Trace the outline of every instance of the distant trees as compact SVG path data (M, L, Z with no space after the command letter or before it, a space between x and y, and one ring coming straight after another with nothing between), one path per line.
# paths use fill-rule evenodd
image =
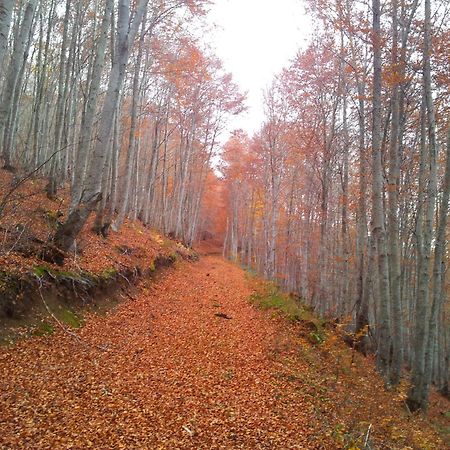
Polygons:
M117 0L77 2L70 0L20 0L16 2L2 1L0 5L0 142L3 168L17 172L18 178L37 169L39 175L47 178L47 196L56 200L60 186L71 184L71 197L67 215L54 234L52 246L64 252L75 249L79 233L88 222L95 231L106 236L112 227L117 231L126 218L139 218L150 226L157 227L190 245L196 237L206 177L210 172L210 161L217 148L217 138L226 123L227 116L241 111L243 98L219 61L190 33L187 24L204 15L203 0L169 0L164 2Z
M310 0L310 7L319 24L315 39L275 80L267 98L266 122L254 138L233 137L226 148L240 148L242 158L225 153L224 181L229 205L227 252L293 291L297 292L319 312L351 323L359 349L376 351L378 366L388 386L398 385L404 367L410 368L412 381L407 403L411 410L426 409L431 382L448 394L449 376L448 367L450 314L445 273L449 258L446 242L448 235L448 148L446 142L449 126L450 84L445 72L448 68L449 10L440 1L406 2L400 0L357 2L350 0ZM239 185L244 193L236 200L236 190ZM275 180L276 198L270 198Z

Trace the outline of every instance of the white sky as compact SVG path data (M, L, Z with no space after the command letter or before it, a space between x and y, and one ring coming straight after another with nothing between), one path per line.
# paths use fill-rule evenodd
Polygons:
M206 40L210 42L218 57L223 60L226 70L232 73L235 81L242 91L248 91L247 101L248 111L237 117L229 127L229 132L240 127L251 135L259 129L264 119L263 104L263 91L271 82L274 75L287 65L301 47L305 47L311 31L310 19L306 15L304 5L301 0L215 0L215 4L211 8L209 19L218 26Z

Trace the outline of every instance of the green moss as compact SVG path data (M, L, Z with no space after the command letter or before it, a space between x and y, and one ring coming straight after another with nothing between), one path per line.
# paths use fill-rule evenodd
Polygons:
M271 283L267 283L264 289L259 292L257 292L251 296L251 302L263 309L267 310L274 309L290 320L295 321L302 320L304 311L300 303L293 298L281 292L278 287Z
M41 321L34 332L35 335L38 336L50 335L54 333L54 329L53 325L45 321Z
M50 277L58 279L68 278L73 279L79 279L83 276L77 272L62 270L56 270L49 266L45 265L37 265L39 266L34 266L33 270L33 274L40 278L48 274Z
M40 278L46 275L47 271L48 271L48 267L46 266L35 266L33 269L33 274Z
M82 319L76 314L72 311L59 305L52 313L60 322L72 328L77 328L81 327L82 323ZM55 330L54 326L50 323L44 320L38 324L38 325L33 334L40 336L53 334Z
M323 343L324 339L324 336L319 331L310 332L310 337L314 343L320 344Z
M61 306L58 306L60 307L56 309L57 310L53 312L56 318L63 323L73 328L77 328L81 327L82 323L83 323L82 318L77 315L77 314L70 310Z
M57 277L62 278L79 279L82 278L82 275L76 272L70 271L65 271L61 270L63 271L55 271L51 272Z
M273 283L266 282L263 288L259 290L251 296L251 302L255 304L259 307L265 310L272 310L293 322L301 321L308 325L311 330L309 338L313 344L321 344L325 339L324 324L322 320L314 316L308 306L301 303L299 298L284 293Z
M108 280L114 278L117 274L117 269L113 268L107 268L100 274L100 278Z

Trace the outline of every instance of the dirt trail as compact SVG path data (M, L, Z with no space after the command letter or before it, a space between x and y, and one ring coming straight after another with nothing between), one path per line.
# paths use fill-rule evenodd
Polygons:
M209 255L194 264L182 263L181 267L170 269L158 280L141 287L137 300L124 303L117 310L105 317L92 317L78 333L79 339L62 332L54 336L38 338L22 342L12 348L0 350L0 448L105 449L295 449L334 448L323 445L328 439L315 433L313 405L303 403L303 395L290 395L297 387L283 379L283 368L279 358L273 358L274 346L279 345L275 324L247 302L251 293L250 284L242 270L216 256ZM291 391L287 396L286 383Z

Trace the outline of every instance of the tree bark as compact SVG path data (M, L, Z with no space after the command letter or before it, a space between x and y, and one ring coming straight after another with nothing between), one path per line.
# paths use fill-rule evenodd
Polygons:
M391 106L392 112L389 157L388 194L389 205L388 216L389 269L390 296L392 316L392 360L390 376L390 385L396 386L400 381L403 358L402 327L403 318L402 317L401 294L400 286L401 280L398 214L399 205L398 200L399 183L400 179L399 152L400 143L399 140L399 123L400 119L399 88L398 80L394 79L394 83L391 94ZM398 0L393 0L392 27L393 41L392 45L391 60L392 69L397 76L399 63L398 58Z
M67 250L72 247L77 236L101 198L102 186L102 177L110 141L110 133L118 103L119 95L122 86L131 46L134 40L147 6L148 0L139 0L133 20L129 22L130 10L130 0L119 0L118 37L116 44L116 53L112 66L107 90L101 113L100 122L95 146L92 154L89 159L89 163L82 187L81 200L72 199L72 204L78 205L72 211L66 223L61 226L61 231L55 235L55 244L63 250Z
M3 0L0 4L0 79L3 71L5 56L8 44L8 39L12 17L12 13L14 5L14 0Z
M372 151L372 200L373 206L372 233L376 241L379 289L379 311L377 324L378 332L378 340L377 363L378 368L388 384L390 379L390 350L391 344L390 325L389 271L386 244L386 235L384 219L383 188L383 172L381 152L382 140L382 129L381 125L382 117L381 91L382 87L381 35L381 28L380 21L381 15L380 0L373 0L373 51L374 55L373 108Z

